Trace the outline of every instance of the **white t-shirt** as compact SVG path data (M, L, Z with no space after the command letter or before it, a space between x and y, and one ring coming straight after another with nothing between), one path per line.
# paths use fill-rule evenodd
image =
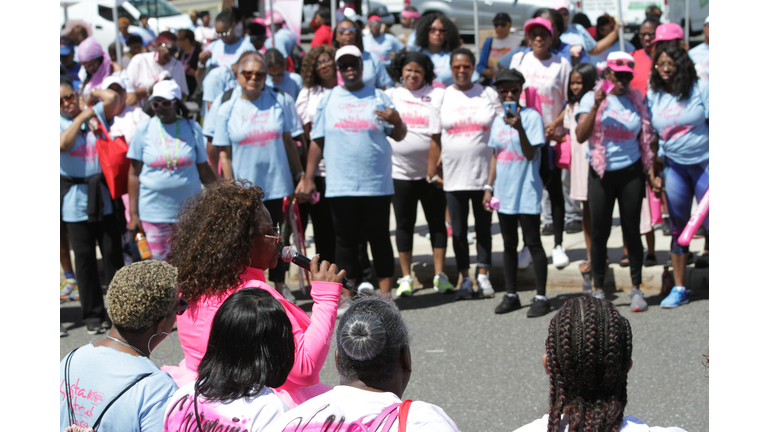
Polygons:
M623 418L623 420L619 430L622 432L686 432L685 430L675 427L670 427L666 428L662 427L650 427L640 420L631 415ZM547 431L548 419L548 414L545 414L542 418L535 420L535 421L515 430L515 432L534 432ZM561 432L568 432L567 418L568 417L564 416L561 422Z
M201 43L207 45L214 40L217 39L217 34L214 25L207 27L200 25L194 29L195 40Z
M370 426L378 415L385 409L391 405L402 401L394 394L389 392L380 393L363 390L343 385L340 385L325 393L310 399L285 414L270 425L265 431L270 432L312 430L346 430L350 422L361 420L366 427ZM414 401L410 407L406 423L408 432L422 431L439 432L451 432L459 430L455 423L440 407L424 402ZM399 421L395 421L389 431L378 430L378 432L397 432Z
M331 89L325 88L321 86L316 86L311 89L304 87L303 86L296 100L296 108L302 124L313 123L319 102ZM325 177L326 173L325 168L325 160L321 158L316 171L316 176Z
M440 112L442 131L442 159L444 191L481 190L487 181L489 165L492 157L492 149L487 145L490 137L491 126L496 116L502 114L503 110L498 93L490 87L474 84L472 88L465 92L457 89L452 85L446 88Z
M166 71L170 73L171 77L180 87L182 94L189 94L185 75L183 67L179 60L174 58L164 65L160 65L155 59L155 52L136 54L132 59L127 69L127 75L129 80L134 88L146 88L158 82L160 73ZM142 106L148 98L144 98L137 101L137 106Z
M138 125L144 121L150 119L150 116L145 113L141 108L134 106L126 105L125 110L121 113L113 118L113 123L109 130L109 134L113 139L120 136L124 136L127 144L131 143L134 134Z
M385 93L389 96L407 127L407 133L404 139L398 142L388 137L392 150L392 178L400 180L417 180L426 178L428 166L429 152L432 135L441 133L440 110L446 90L434 88L430 85L426 85L413 93L404 87L386 89Z
M536 89L541 102L542 115L545 125L549 124L557 118L564 108L564 104L567 98L569 79L572 68L571 64L565 59L557 55L553 55L548 59L543 61L536 58L533 52L514 54L509 68L514 68L521 72L525 78L524 88L532 87ZM562 127L558 127L557 134L564 134Z
M209 402L199 396L197 400L197 410L203 430L246 430L250 432L262 431L273 421L288 411L287 407L271 389L265 387L254 397L248 397L224 403L218 402ZM163 432L177 432L198 430L197 421L193 400L195 381L192 381L176 391L168 403L163 422Z
M491 42L491 46L488 59L488 67L492 68L495 71L500 69L497 66L499 59L511 50L520 46L520 37L512 33L511 33L505 38L501 39L493 37Z

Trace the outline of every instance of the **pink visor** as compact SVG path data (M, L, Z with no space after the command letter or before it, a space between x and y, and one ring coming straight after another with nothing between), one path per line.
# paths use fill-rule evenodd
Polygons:
M681 26L675 23L668 23L666 24L662 24L657 27L655 34L655 39L651 42L653 43L678 39L682 40L685 38L683 30Z
M413 11L403 10L401 13L401 17L406 18L416 19L420 17L420 15L418 11Z
M375 20L381 22L381 18L379 16L375 15L371 15L368 19L369 22Z
M525 22L524 26L524 30L526 34L530 32L530 28L534 26L539 25L544 27L548 30L551 35L553 34L552 26L551 22L547 19L540 17L536 17Z
M612 71L617 72L626 72L634 74L634 68L633 70L635 64L634 60L620 59L614 60L607 60L607 67L611 69Z

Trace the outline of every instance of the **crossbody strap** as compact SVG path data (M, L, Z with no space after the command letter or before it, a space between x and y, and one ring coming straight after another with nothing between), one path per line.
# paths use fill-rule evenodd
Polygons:
M69 424L72 425L75 423L75 416L74 411L72 406L71 395L71 389L69 379L69 371L72 357L75 351L76 351L81 347L78 347L69 353L65 361L65 369L64 374L66 389L66 395L68 408Z
M112 405L118 399L131 388L136 384L151 375L153 373L146 373L139 377L125 388L114 398L110 402L104 409L99 416L96 421L92 426L92 428L95 432L101 421L103 416Z

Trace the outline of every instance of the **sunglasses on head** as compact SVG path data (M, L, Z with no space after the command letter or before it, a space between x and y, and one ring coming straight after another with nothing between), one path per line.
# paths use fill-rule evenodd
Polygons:
M178 307L172 310L171 313L174 313L179 316L183 315L184 311L188 308L189 305L187 301L183 299L179 299L179 303Z
M510 88L504 87L506 88L499 88L497 89L500 94L511 93L514 95L520 94L523 88L519 87L514 87Z
M162 101L153 100L152 102L151 100L151 105L152 109L156 111L160 109L169 109L173 107L174 100L165 100L161 102Z
M68 95L61 98L60 99L60 107L64 107L66 102L67 103L72 103L74 100L75 102L76 94L74 93Z
M444 28L440 28L430 27L429 32L432 33L438 32L442 34L446 33L446 29Z
M280 235L280 228L279 224L275 224L274 230L276 233L276 235L269 235L257 234L257 236L260 236L269 239L273 241L273 244L278 244L281 238Z
M267 74L266 72L258 71L252 70L254 71L248 71L244 70L240 72L246 80L247 81L251 79L251 78L255 76L257 80L261 80L265 78Z
M613 65L622 66L627 65L632 68L634 68L635 64L634 61L622 60L611 61L612 66Z
M178 51L178 47L174 45L168 45L164 43L161 43L160 46L166 48L168 51L170 55L175 55Z
M351 60L353 61L338 62L337 65L339 70L344 71L350 68L357 68L359 64L360 63L356 60Z
M356 33L357 29L355 26L352 26L348 27L339 27L338 29L338 33L343 35L344 34L348 32L353 33L353 34Z
M505 27L508 23L504 21L498 21L500 22L495 22L493 23L494 27Z

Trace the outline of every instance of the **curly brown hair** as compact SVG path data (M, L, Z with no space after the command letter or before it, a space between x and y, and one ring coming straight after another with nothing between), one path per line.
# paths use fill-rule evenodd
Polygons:
M168 256L168 261L178 269L178 281L182 297L191 303L206 295L225 292L238 284L240 275L245 273L255 235L263 221L262 204L264 194L262 189L244 180L219 180L183 203L178 222L174 228L171 241L171 250Z
M323 45L312 48L306 55L302 62L301 73L303 84L306 88L311 89L320 84L320 79L316 70L316 63L319 57L323 53L328 53L333 61L335 56L336 48L326 45ZM336 67L334 62L333 67Z

